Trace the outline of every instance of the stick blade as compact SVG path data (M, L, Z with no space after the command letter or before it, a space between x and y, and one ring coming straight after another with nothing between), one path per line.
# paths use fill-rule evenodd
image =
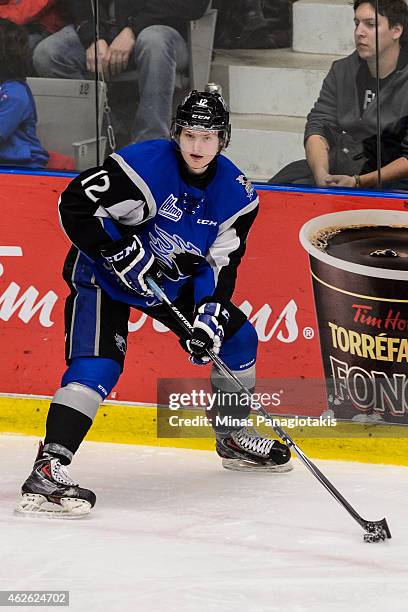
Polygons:
M385 517L381 521L366 521L363 526L366 532L364 535L364 541L370 543L374 543L391 539L391 533Z

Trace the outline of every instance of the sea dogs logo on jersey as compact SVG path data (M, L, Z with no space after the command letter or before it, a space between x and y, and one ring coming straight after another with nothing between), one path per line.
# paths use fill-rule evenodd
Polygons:
M236 178L236 181L240 183L245 189L247 196L251 201L252 198L254 193L254 189L251 182L247 177L242 174Z
M177 200L179 199L172 194L170 194L160 207L158 211L158 214L175 222L179 221L183 213L182 209L178 208L176 205Z
M170 234L155 225L154 228L154 234L149 232L149 241L151 249L161 265L164 275L173 280L177 280L181 278L185 278L193 273L195 267L203 261L203 256L199 248L190 242L187 242L176 234Z

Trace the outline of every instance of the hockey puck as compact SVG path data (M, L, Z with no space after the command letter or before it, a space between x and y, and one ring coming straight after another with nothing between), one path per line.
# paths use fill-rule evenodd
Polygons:
M384 531L380 531L382 532L372 533L365 533L363 538L365 543L377 543L383 541L385 541L386 537L386 535Z

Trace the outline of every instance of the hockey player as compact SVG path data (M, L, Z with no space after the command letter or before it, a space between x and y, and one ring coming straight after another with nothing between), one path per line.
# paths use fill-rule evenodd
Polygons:
M247 318L231 301L239 264L244 254L247 236L258 210L258 197L251 184L234 164L220 153L230 141L229 113L221 94L192 91L179 107L171 128L171 140L157 140L131 145L108 157L101 168L87 170L73 180L60 198L59 209L63 228L73 243L64 265L64 277L71 290L65 310L67 370L50 406L46 426L46 435L30 475L22 487L23 498L17 510L26 513L44 513L48 502L52 502L62 515L81 515L89 512L96 499L94 493L75 484L68 475L67 468L90 427L101 403L111 391L121 374L125 357L130 307L136 308L163 323L175 333L195 364L207 364L206 349L213 349L249 388L254 388L257 334ZM289 449L278 441L261 437L257 432L243 427L219 427L213 418L216 435L216 449L226 468L279 471L291 470ZM192 338L186 338L163 305L153 296L146 283L148 274L158 279L167 295L194 325ZM244 404L235 393L235 407L218 405L218 414L244 418L249 414L248 402ZM210 379L218 395L237 390L213 367Z

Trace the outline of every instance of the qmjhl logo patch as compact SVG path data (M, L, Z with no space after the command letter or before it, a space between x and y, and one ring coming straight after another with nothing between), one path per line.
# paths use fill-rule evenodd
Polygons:
M158 214L175 222L179 221L183 213L182 209L176 206L176 203L179 199L172 194L170 194L167 199L163 202L158 211Z

